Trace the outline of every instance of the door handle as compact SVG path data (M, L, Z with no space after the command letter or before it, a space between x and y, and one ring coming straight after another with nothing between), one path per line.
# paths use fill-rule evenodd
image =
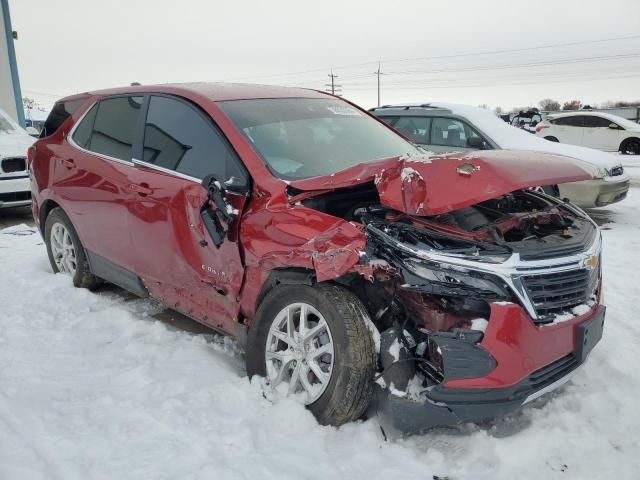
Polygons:
M142 183L140 184L129 184L128 187L130 190L136 193L141 196L146 197L147 195L151 195L153 193L153 189L151 189L147 183Z
M75 168L75 163L73 159L64 159L60 162L68 169L72 169Z

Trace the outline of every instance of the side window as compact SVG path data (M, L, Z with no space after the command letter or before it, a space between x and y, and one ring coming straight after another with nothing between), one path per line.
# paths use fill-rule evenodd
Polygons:
M381 120L387 124L391 126L393 126L398 119L398 117L384 116L379 116L378 119Z
M468 139L474 137L480 137L480 135L473 129L459 120L447 118L434 118L432 121L430 144L439 146L464 147L468 146Z
M584 126L584 120L585 116L576 115L578 116L575 116L562 117L555 119L552 123L559 126L563 126L582 127Z
M199 179L213 173L220 180L227 180L231 177L244 178L238 160L222 135L202 113L182 101L165 97L151 96L144 130L143 161Z
M98 108L97 104L92 106L88 113L84 116L79 124L76 128L72 136L74 142L81 147L86 149L88 147L95 120L96 115Z
M403 134L414 143L423 144L427 144L431 118L425 117L411 117L400 117L394 125L393 123L394 128Z
M608 128L611 121L605 118L597 116L584 116L584 126L588 128Z
M79 134L79 140L83 140L83 134L85 139L84 147L88 150L121 160L132 161L132 150L137 124L142 107L143 97L139 96L131 97L117 97L104 99L98 103L90 136L85 132ZM74 133L74 141L76 140Z
M86 97L85 99L72 100L64 102L57 102L52 109L46 120L40 135L40 139L51 135L56 132L61 125L86 101Z

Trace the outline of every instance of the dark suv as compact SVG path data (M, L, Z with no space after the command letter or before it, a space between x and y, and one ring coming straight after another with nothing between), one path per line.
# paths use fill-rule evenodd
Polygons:
M107 280L140 296L151 297L207 325L237 337L245 347L248 374L266 376L270 384L300 396L321 423L336 425L377 413L384 425L407 431L491 417L511 411L565 382L601 337L605 310L601 304L600 234L593 222L574 206L533 190L531 186L589 178L583 167L549 155L499 151L428 158L389 127L351 103L317 91L273 87L205 83L122 88L81 94L59 101L44 135L29 151L28 160L33 192L33 215L45 240L52 270L69 274L77 287L92 288Z

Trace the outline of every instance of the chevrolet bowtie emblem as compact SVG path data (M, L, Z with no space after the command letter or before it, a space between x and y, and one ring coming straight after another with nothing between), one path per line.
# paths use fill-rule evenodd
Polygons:
M589 270L594 270L598 267L599 261L599 259L597 255L592 255L584 260L583 263L584 268L588 269Z

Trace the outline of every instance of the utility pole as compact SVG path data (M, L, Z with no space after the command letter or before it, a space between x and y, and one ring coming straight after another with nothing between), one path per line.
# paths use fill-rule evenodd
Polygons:
M329 78L330 76L331 83L325 84L325 87L327 87L327 91L331 93L332 95L336 95L340 96L341 94L341 89L342 85L338 84L335 83L335 79L339 77L337 76L339 75L333 74L332 69L329 75L328 73Z
M380 60L377 72L372 72L377 75L377 106L380 107L381 105L380 84L380 76L384 74L381 70L381 67Z

